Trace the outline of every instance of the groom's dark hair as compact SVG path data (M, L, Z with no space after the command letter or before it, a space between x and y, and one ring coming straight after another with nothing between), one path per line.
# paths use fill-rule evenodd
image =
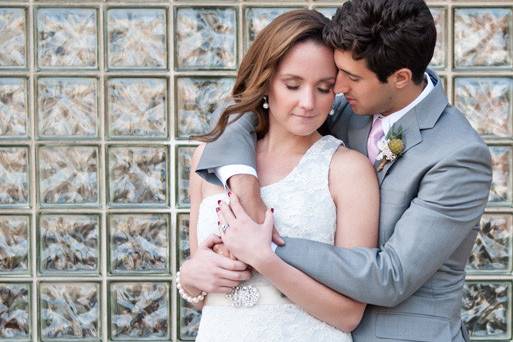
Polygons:
M413 81L418 84L422 82L424 73L433 56L436 40L436 30L434 20L428 7L423 0L352 0L343 4L337 11L329 25L325 27L323 34L324 40L334 48L346 51L351 51L354 59L358 60L362 59L366 60L368 68L375 73L381 82L386 83L388 77L401 68L411 69Z

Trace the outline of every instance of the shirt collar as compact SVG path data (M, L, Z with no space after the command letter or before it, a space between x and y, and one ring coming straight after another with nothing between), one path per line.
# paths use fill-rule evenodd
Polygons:
M385 137L395 122L396 122L400 119L426 97L428 96L430 92L434 89L434 85L431 79L427 73L425 73L425 77L427 80L427 84L419 96L413 101L405 107L398 111L386 116L382 116L381 114L375 115L373 122L378 118L382 119L382 125Z

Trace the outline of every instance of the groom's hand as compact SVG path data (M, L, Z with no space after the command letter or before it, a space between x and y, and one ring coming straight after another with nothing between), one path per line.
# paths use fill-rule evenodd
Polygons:
M229 225L222 235L222 240L226 246L236 258L258 269L259 264L274 254L271 248L272 233L274 225L272 209L266 211L264 221L261 225L257 223L249 217L241 205L238 198L235 194L230 193L230 204L220 201L218 211L218 215L221 226L227 224Z

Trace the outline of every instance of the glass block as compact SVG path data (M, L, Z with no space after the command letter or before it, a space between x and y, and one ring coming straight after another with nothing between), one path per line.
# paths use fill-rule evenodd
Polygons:
M31 334L31 307L30 284L12 283L0 283L0 340L10 341L15 340L20 340L29 341Z
M190 255L189 238L189 214L178 214L177 217L178 246L177 250L178 256L177 258L178 264L179 267Z
M254 7L245 9L245 37L244 35L245 48L247 49L255 39L258 33L274 19L280 15L284 13L299 8L283 7L272 8L268 7Z
M96 78L42 78L38 79L37 109L38 133L41 138L64 138L68 137L79 138L93 138L98 136L98 129L99 121L97 95L98 97L98 87Z
M21 8L0 8L0 32L2 33L0 36L0 68L17 67L26 67L26 56L27 52L26 47L26 17L25 10Z
M472 125L481 135L495 137L507 137L512 135L512 118L513 108L512 104L513 84L513 80L509 78L455 78L455 95L454 102L457 107L465 114Z
M108 66L111 68L150 68L165 69L167 65L166 36L166 10L158 8L148 9L122 8L124 9L111 9L107 11L108 47Z
M170 267L170 258L169 254L170 246L170 222L168 214L125 214L121 215L111 215L109 218L109 232L110 246L109 250L110 260L110 268L111 272L116 274L131 273L169 273Z
M46 274L56 274L67 273L71 275L75 273L98 273L99 267L99 253L100 219L98 215L75 215L53 214L44 214L39 217L38 237L39 249L39 257L38 259L40 272Z
M30 221L29 216L15 215L0 215L0 274L26 274L29 272L30 238Z
M100 285L97 283L75 282L76 283L40 283L39 288L40 321L41 337L43 341L54 340L67 340L74 339L99 341L101 336L100 327L100 304L99 300L100 292Z
M467 267L467 272L507 272L511 270L512 254L512 235L513 217L509 214L484 214L481 220L481 229L478 235L471 254Z
M232 69L236 68L237 50L236 27L237 17L235 8L220 7L218 8L212 7L207 7L203 8L177 8L175 16L176 24L175 32L177 53L176 60L177 67L181 69Z
M462 312L462 319L468 330L470 335L474 339L509 339L511 336L511 284L499 282L483 282L479 283L471 282L465 284L464 289Z
M198 135L208 133L213 123L214 114L226 101L230 96L234 83L234 79L225 77L219 78L198 77L194 78L178 78L176 83L177 100L176 104L177 116L177 138L182 138L187 139L192 135Z
M437 37L434 54L430 64L431 67L438 68L443 68L446 64L447 35L447 12L445 8L439 7L434 7L430 9L434 19L437 33Z
M196 338L201 318L201 311L197 310L190 304L180 298L179 303L179 337L181 340L192 341Z
M116 340L122 340L159 339L163 339L170 338L170 309L169 284L162 282L135 282L127 283L117 282L110 284L110 290L111 306L110 311L111 339Z
M338 7L323 7L319 8L313 8L316 10L323 14L323 15L331 20L334 15L335 15L337 8Z
M166 146L111 146L108 153L109 169L109 198L111 205L148 205L165 206L168 202L167 186L168 172L168 154Z
M167 80L158 78L117 78L108 80L108 118L110 137L117 138L132 137L163 138L167 138Z
M177 148L177 202L178 207L186 207L190 206L189 187L189 177L191 166L191 161L192 155L196 147L194 146L181 146Z
M0 151L0 207L11 206L20 206L27 207L29 204L29 171L28 160L29 152L27 147L21 147L1 146Z
M511 188L512 190L511 174L512 152L511 147L499 146L491 146L490 150L492 158L492 167L493 171L492 178L492 183L489 198L489 204L510 204L512 199Z
M454 15L454 58L456 67L507 67L512 65L512 50L511 35L513 18L512 9L504 8L456 8Z
M98 205L99 200L98 179L98 148L94 146L42 146L39 150L39 198L41 206L78 205Z
M97 13L96 9L82 8L42 8L37 10L37 62L39 67L44 68L97 68Z
M28 123L27 84L25 78L0 78L0 139L7 138L28 137Z

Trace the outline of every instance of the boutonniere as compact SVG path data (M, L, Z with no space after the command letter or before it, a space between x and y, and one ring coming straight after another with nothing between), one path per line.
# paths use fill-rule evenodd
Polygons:
M385 138L378 142L377 146L380 151L376 159L381 161L380 162L377 169L378 172L382 171L386 164L400 157L404 150L405 146L403 140L403 131L402 127L398 127L397 130L394 128L388 132Z

